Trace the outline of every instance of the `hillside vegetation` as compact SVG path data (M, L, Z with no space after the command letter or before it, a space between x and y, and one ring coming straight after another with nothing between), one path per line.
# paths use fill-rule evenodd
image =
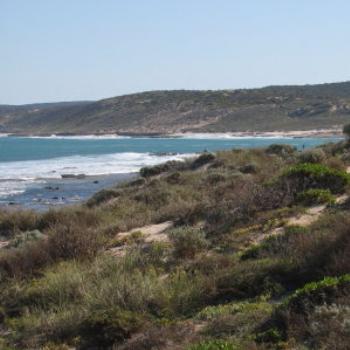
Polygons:
M41 213L26 211L0 211L0 349L86 350L99 349L147 350L152 349L212 350L277 349L347 349L350 342L350 214L349 186L350 144L345 141L302 152L285 145L272 145L265 149L237 150L208 153L183 162L171 162L151 168L142 169L140 178L98 193L85 204Z
M85 134L90 133L161 134L183 132L215 132L308 130L313 129L336 128L350 120L350 82L328 84L299 86L274 86L258 89L210 91L154 91L111 98L93 102L85 102L15 106L0 106L0 131L13 133L36 134L69 133Z

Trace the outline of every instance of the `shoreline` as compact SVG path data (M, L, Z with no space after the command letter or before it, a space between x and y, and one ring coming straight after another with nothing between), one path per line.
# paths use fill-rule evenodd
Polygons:
M17 137L40 138L82 138L89 139L96 138L107 139L130 138L200 138L245 138L255 137L278 138L292 138L315 137L341 137L343 133L341 128L336 128L332 129L321 129L299 130L283 131L279 130L271 131L247 131L225 132L185 132L163 133L129 133L125 132L103 133L44 133L32 134L34 133L0 133L0 137Z
M112 188L118 184L127 183L136 179L139 177L138 171L128 173L109 174L99 175L87 175L83 178L76 178L78 177L55 179L49 178L43 179L39 182L30 183L22 192L6 196L0 197L0 209L28 209L40 212L55 208L82 203L89 199L96 193L105 189Z

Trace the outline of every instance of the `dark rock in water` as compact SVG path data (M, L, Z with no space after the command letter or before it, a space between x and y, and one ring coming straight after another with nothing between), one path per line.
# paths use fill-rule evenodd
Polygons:
M61 175L62 179L83 179L87 176L84 174L77 174L79 175L71 174L63 174Z
M178 153L174 152L157 152L153 153L154 155L159 156L164 156L175 155Z
M57 186L55 187L51 186L47 186L44 188L51 191L55 191L59 190L59 187Z
M16 203L14 202L9 202L8 205L16 205Z
M54 200L56 200L60 199L56 196L51 198Z
M96 180L92 182L95 184L98 184L99 182L100 181Z

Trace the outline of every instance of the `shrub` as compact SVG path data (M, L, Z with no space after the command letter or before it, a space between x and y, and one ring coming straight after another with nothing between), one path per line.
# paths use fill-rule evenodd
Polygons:
M288 145L280 144L273 144L269 146L268 146L266 150L266 153L269 154L274 154L283 157L288 157L292 155L296 152L296 148L292 146Z
M267 343L277 343L283 340L283 336L278 328L271 328L263 332L257 334L256 339L257 342L262 343L260 342Z
M343 129L343 133L349 138L350 138L350 124L345 124L347 125L344 125Z
M0 211L0 236L8 237L12 237L16 234L22 231L28 231L36 229L36 227L38 220L38 214L31 211Z
M171 174L166 178L167 183L172 184L179 184L181 180L181 173L179 172L175 172Z
M308 283L303 287L294 292L282 305L277 308L275 314L272 319L272 325L278 328L279 334L282 334L284 339L287 335L301 343L308 344L310 348L315 349L323 348L325 344L330 345L326 348L347 349L348 347L349 331L344 328L344 317L347 318L350 312L349 308L340 306L343 304L345 306L349 303L350 289L350 275L345 275L338 277L327 277L320 281ZM262 339L262 341L269 341L269 339ZM327 337L323 336L327 333Z
M209 245L202 230L189 227L183 227L178 229L172 230L169 234L170 239L174 245L174 253L175 257L180 258L187 258L192 259L196 254L204 249Z
M350 274L346 274L339 277L326 277L322 280L317 282L312 282L308 283L303 287L297 290L287 299L287 303L288 307L299 311L303 311L304 307L309 307L313 305L320 305L324 303L330 304L330 303L334 302L334 299L337 295L345 293L350 294Z
M297 201L305 205L327 204L334 204L335 202L335 198L332 194L330 190L326 189L327 190L319 189L309 189L307 190L302 192L297 195Z
M30 242L22 247L18 248L9 249L3 252L0 256L0 280L6 276L16 277L20 277L27 276L33 273L37 270L50 263L52 260L49 254L48 249L47 240L39 240Z
M214 185L218 183L223 182L227 179L224 173L218 171L216 172L209 173L206 180L207 180L209 184Z
M239 171L245 174L253 174L257 172L258 168L256 164L254 163L249 163L245 165L244 165L239 168Z
M324 151L323 150L319 148L317 148L313 149L304 151L300 154L298 158L301 163L321 163L326 159L326 155Z
M180 170L185 167L185 163L181 161L168 161L168 162L151 167L145 167L140 169L140 175L145 178L155 176L167 172L171 170Z
M233 343L223 340L207 340L209 341L205 341L198 344L192 345L187 348L187 350L238 350L239 348Z
M98 205L102 203L117 197L122 193L119 190L115 189L104 189L98 192L90 198L87 202L87 206L89 207L93 207Z
M30 231L24 232L16 236L9 244L6 248L17 248L23 246L28 243L32 241L35 241L40 240L45 238L46 236L43 234L38 230L32 230L34 231Z
M336 170L320 164L302 163L289 168L284 174L284 177L290 181L290 185L294 191L299 192L303 191L310 188L314 188L329 189L333 193L339 193L343 192L346 186L350 181L350 175L343 171Z
M216 338L226 337L245 338L252 333L262 324L266 322L271 316L273 309L272 305L263 301L258 302L248 302L236 303L236 308L233 304L225 305L221 305L214 309L216 307L209 307L200 315L208 320L208 324L205 328L204 333Z
M241 255L241 260L254 259L274 256L285 257L298 251L298 247L293 247L300 242L305 245L306 237L308 237L310 232L308 228L300 226L288 226L284 229L286 233L279 235L275 235L271 236L264 240L261 244L255 245L249 248Z
M82 342L81 349L102 348L108 348L112 346L117 342L121 342L128 338L134 332L140 328L142 324L142 318L136 313L116 308L113 309L107 310L96 311L89 315L87 319L83 323L79 332L82 338Z
M316 306L314 312L309 316L308 321L309 326L307 329L307 342L315 349L348 349L350 342L349 322L350 316L350 306L341 304L333 304L327 305Z
M202 154L198 157L198 158L194 160L191 167L192 169L196 169L205 165L215 160L216 156L212 153L206 152Z
M92 228L87 228L77 224L72 224L68 225L62 224L57 224L49 231L48 246L50 255L54 260L65 259L82 259L94 257L101 248L105 242L104 237L100 236L96 230Z

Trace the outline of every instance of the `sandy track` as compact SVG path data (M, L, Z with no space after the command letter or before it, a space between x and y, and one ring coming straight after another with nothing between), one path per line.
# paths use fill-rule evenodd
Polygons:
M145 243L160 242L164 242L168 241L168 237L165 231L173 227L174 223L171 221L167 221L159 224L148 225L130 230L131 231L121 232L116 235L116 238L121 241L136 232L141 232ZM124 256L126 249L126 245L121 246L108 249L108 252L114 256Z

